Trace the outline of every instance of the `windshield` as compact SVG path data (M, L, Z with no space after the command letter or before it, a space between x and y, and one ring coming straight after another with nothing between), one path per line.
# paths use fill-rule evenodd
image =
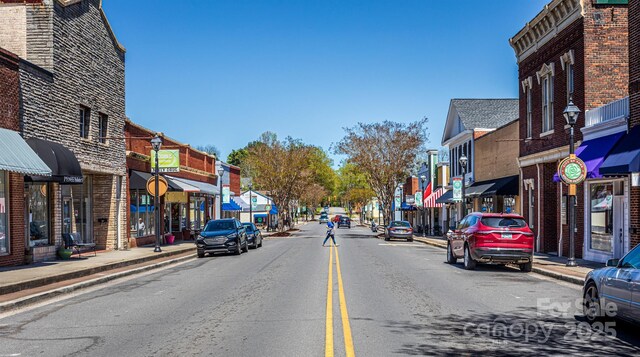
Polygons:
M524 219L520 218L502 217L485 217L481 219L481 223L486 226L496 228L502 228L506 227L521 228L526 227L526 223Z
M392 227L410 227L410 224L408 222L402 221L392 221L390 225Z
M254 230L254 226L250 223L243 223L243 226L246 228L247 232L253 232Z
M235 225L233 221L210 221L206 226L204 230L205 232L216 231L227 230L231 230L235 229Z

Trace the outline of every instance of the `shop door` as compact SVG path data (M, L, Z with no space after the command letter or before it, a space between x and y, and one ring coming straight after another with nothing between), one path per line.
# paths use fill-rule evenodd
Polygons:
M63 197L63 206L62 210L63 216L63 233L71 233L71 207L72 203L71 201L71 197Z
M624 200L624 196L614 196L613 201L613 257L616 258L621 258L624 254L624 206L625 202Z

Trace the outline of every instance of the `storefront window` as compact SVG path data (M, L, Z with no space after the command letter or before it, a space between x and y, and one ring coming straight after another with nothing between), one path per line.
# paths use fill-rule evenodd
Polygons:
M27 183L26 187L27 195L27 203L29 227L29 243L30 247L46 245L50 244L49 235L50 218L49 211L49 202L48 198L49 194L49 185L46 183Z
M515 212L515 208L516 202L515 197L511 196L505 196L504 199L503 203L504 205L504 212L507 213L511 213Z
M613 183L599 183L590 185L590 231L591 235L590 244L590 249L611 253L612 251L613 227Z
M482 204L481 208L482 212L488 213L492 213L494 211L493 207L493 197L483 197L482 200Z
M7 208L8 198L7 175L5 171L0 171L0 254L5 254L9 252L9 244L8 219L8 206Z
M154 197L150 195L144 190L130 190L130 236L135 237L141 237L155 234L155 212Z
M194 196L190 197L190 221L190 229L195 230L199 230L204 228L206 218L205 213L205 203L206 197Z
M92 225L92 204L91 200L92 180L92 176L85 176L83 184L79 185L62 185L62 197L63 229L63 233L78 233L80 242L93 242Z

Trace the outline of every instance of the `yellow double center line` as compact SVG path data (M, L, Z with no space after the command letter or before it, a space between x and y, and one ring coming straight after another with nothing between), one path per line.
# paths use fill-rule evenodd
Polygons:
M329 270L327 292L326 323L325 348L325 357L334 357L333 328L333 253L335 249L336 261L336 267L338 282L338 288L341 316L346 356L351 357L355 356L352 337L342 279L340 267L339 256L338 250L331 244L330 251Z

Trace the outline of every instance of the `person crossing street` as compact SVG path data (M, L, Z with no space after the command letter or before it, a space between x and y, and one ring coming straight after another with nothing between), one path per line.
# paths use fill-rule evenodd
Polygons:
M327 230L326 237L323 242L323 247L324 247L328 239L331 237L332 241L335 246L338 246L338 244L336 244L335 237L335 226L333 222L329 221L328 223L327 221Z

